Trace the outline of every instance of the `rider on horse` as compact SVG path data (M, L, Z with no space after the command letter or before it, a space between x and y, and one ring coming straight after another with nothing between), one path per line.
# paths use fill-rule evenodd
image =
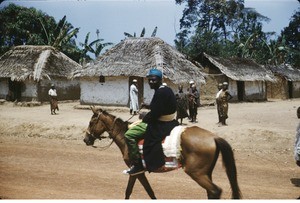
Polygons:
M164 153L163 154L162 144L161 144L165 137L169 135L172 129L179 124L175 119L176 107L176 98L172 90L168 87L162 85L162 72L156 68L150 70L147 76L150 88L155 90L152 100L150 105L142 104L142 107L145 107L151 110L143 117L143 122L147 124L143 148L143 153L146 166L147 170L151 172L161 167L165 164ZM136 175L144 172L144 168L140 157L138 161L133 162L133 167L127 172L131 175Z

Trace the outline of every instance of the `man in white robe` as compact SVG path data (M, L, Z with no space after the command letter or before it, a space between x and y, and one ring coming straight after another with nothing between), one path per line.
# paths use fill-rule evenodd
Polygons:
M130 87L130 114L137 114L138 110L139 110L138 97L137 81L135 78L132 82L132 85Z

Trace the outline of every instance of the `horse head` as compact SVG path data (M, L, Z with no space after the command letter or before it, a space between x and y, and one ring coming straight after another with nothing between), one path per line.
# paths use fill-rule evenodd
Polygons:
M103 111L102 109L96 109L95 107L91 107L93 114L89 123L88 129L86 131L85 137L83 140L88 146L93 145L95 140L97 139L102 140L100 139L104 138L102 135L104 132L108 130L101 119L101 115Z

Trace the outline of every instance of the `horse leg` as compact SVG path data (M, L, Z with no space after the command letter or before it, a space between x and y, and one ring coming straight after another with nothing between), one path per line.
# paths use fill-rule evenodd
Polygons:
M157 199L150 185L148 180L145 175L145 173L141 173L143 174L139 174L137 177L139 180L141 184L142 184L150 198L153 199Z
M186 161L185 172L195 181L202 187L207 190L207 195L208 199L220 199L222 191L222 189L220 188L212 182L212 172L215 166L217 159L218 159L219 151L214 150L209 153L207 153L201 157L198 156L200 155L195 155L191 154L188 156L184 156L186 157Z
M202 187L207 190L207 195L208 199L220 199L222 191L222 189L220 188L212 182L212 179L210 174L205 174L207 173L202 170L204 169L199 169L197 170L192 172L186 171L185 172Z
M131 194L132 194L132 192L136 179L137 179L136 176L129 176L128 182L125 195L125 199L129 199Z

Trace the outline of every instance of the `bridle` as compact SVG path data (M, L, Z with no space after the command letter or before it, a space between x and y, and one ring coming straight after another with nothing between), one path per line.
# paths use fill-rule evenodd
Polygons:
M94 139L94 140L99 139L99 140L108 138L112 139L110 143L106 146L100 148L105 149L106 149L110 147L114 141L114 139L112 135L113 131L115 127L116 120L119 118L115 117L113 123L113 124L111 128L107 128L109 127L105 124L105 122L102 123L104 124L106 131L107 131L109 135L108 137L104 136L101 136L101 135L98 137L94 135L94 134L87 130L86 133ZM100 119L101 114L103 114L103 112L99 112L97 117L96 120L96 121L92 127L96 126L98 123Z

